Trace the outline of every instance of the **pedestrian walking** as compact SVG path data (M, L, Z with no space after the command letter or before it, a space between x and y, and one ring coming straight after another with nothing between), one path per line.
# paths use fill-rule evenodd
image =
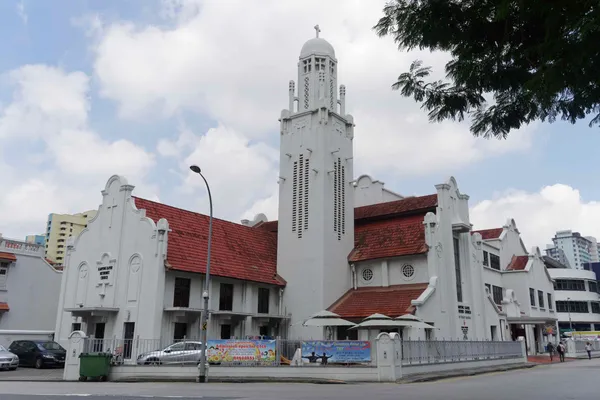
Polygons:
M592 350L592 346L590 342L588 341L585 346L585 349L588 355L589 360L591 360L592 359L591 354Z
M554 346L552 342L548 342L547 346L546 347L548 353L549 353L551 363L553 360Z
M560 362L564 362L565 360L565 347L563 342L559 342L558 346L557 347L557 351L559 355Z

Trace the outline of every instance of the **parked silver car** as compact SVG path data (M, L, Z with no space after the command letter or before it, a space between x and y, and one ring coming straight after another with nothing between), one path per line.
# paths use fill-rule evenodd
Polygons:
M16 355L10 352L0 344L0 369L4 369L15 370L19 367L19 357Z
M140 365L177 364L198 364L200 360L201 354L202 343L195 341L182 341L170 345L163 349L140 354L137 359L137 364Z

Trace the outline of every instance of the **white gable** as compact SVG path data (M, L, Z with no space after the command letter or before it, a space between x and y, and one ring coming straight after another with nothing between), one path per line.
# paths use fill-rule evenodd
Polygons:
M113 327L107 327L107 331L117 335L122 331L123 322L136 322L136 330L156 331L150 328L153 324L160 323L162 315L165 272L164 264L168 226L166 220L160 220L157 225L150 219L145 217L145 211L136 209L131 193L133 189L122 176L113 176L108 181L102 193L102 203L97 214L75 240L71 240L68 247L59 308L59 317L57 323L57 337L64 340L70 332L72 322L79 321L88 325L89 334L93 334L92 325L100 319L105 318L109 314L116 317ZM139 307L140 302L146 305L143 309Z

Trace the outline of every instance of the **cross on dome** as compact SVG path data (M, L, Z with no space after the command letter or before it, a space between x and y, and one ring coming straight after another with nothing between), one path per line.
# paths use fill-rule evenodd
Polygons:
M329 56L335 59L335 52L332 45L324 39L319 37L321 30L318 24L314 26L316 37L309 40L302 46L300 57L301 59L315 55L322 56Z

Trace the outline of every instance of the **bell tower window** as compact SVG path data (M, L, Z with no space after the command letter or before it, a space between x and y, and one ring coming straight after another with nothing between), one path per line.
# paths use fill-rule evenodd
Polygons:
M303 61L303 67L304 73L308 73L311 72L312 68L312 64L311 59L308 59Z
M334 230L337 234L337 239L340 240L345 233L345 167L342 163L341 158L338 158L334 163L333 195L333 205L334 211L333 220Z
M326 59L324 58L316 58L315 61L315 70L318 71L326 71Z
M303 232L304 230L308 230L309 224L309 176L310 164L309 159L300 154L298 161L295 161L293 165L293 176L292 199L292 231L297 233L298 238L302 238Z

